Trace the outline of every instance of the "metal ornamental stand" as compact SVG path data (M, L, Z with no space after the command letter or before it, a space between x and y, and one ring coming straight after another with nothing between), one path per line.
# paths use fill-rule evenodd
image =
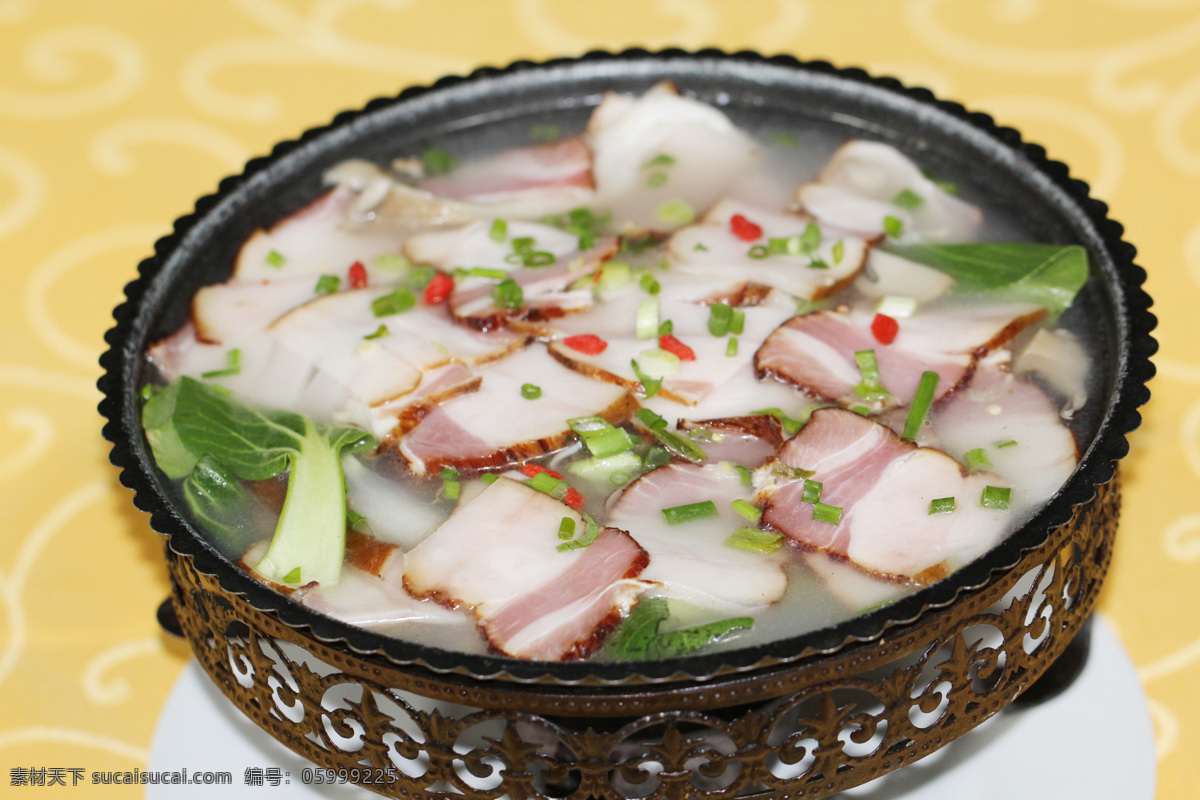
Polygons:
M519 684L446 675L328 646L219 588L216 579L196 571L190 558L168 553L174 604L182 629L206 672L237 707L275 738L318 765L340 771L382 795L405 798L664 798L820 798L855 786L920 759L974 728L1014 700L1061 654L1092 612L1109 560L1120 504L1116 477L1005 575L943 609L925 614L912 626L893 629L877 641L852 644L833 655L706 681L627 688Z

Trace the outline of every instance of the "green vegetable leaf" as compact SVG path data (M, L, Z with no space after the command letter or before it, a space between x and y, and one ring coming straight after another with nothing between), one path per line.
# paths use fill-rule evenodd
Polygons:
M660 597L648 597L640 600L606 645L607 652L615 658L626 660L645 660L677 657L691 654L716 641L732 631L751 628L754 620L749 617L737 617L659 634L659 627L670 615L667 599Z
M283 509L269 550L255 569L269 580L280 582L298 566L307 580L329 585L337 583L344 553L346 506L341 454L375 446L375 438L361 430L344 426L324 427L297 413L260 410L240 403L194 379L182 377L150 400L143 411L143 424L157 463L169 476L182 477L193 470L205 456L218 460L229 472L244 480L263 480L288 471L288 484ZM178 474L190 457L191 463L186 472Z
M956 290L964 293L1001 292L1014 298L1040 304L1056 316L1068 307L1088 277L1088 257L1085 249L1078 245L1060 245L1020 242L941 244L925 244L902 246L886 245L884 250L945 272L956 280Z
M191 474L183 481L182 488L185 500L193 515L207 531L211 532L224 552L242 553L251 544L254 537L250 523L255 501L237 477L215 457L206 454L200 458Z

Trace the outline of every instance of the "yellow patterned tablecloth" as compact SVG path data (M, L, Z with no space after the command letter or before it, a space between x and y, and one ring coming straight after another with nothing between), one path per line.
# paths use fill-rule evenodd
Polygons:
M741 49L819 58L896 76L995 115L1064 160L1106 200L1139 250L1161 322L1154 394L1126 465L1127 509L1102 610L1130 653L1150 701L1157 737L1159 799L1200 797L1200 465L1200 355L1195 318L1200 298L1200 3L1195 0L94 0L0 0L0 602L0 795L23 796L10 782L12 767L86 767L88 771L145 768L155 719L188 654L160 634L152 612L168 591L158 542L107 461L94 385L111 309L155 239L248 158L371 98L475 67L630 46ZM140 796L141 789L83 787L26 791L28 795Z

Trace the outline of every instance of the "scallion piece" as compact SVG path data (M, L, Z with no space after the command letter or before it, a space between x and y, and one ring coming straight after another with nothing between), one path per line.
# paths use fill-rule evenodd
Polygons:
M645 162L642 166L642 170L658 167L672 166L675 162L675 158L667 153L660 153Z
M1017 445L1019 443L1015 440L1005 440L1007 441L996 442L994 446L998 449L1009 448Z
M906 188L898 193L892 200L893 204L901 208L908 210L912 210L921 206L924 202L924 198L920 195L910 189Z
M804 232L800 235L799 244L799 253L810 254L816 251L821 242L821 230L816 224L811 222L807 224Z
M382 268L395 269L408 268L412 263L403 255L398 253L386 253L376 256L372 261L373 265Z
M682 226L689 224L695 219L695 212L691 205L682 199L672 199L664 202L656 209L656 217L663 223Z
M318 279L313 292L318 295L324 295L337 292L340 286L340 277L329 274L322 274Z
M372 303L372 313L378 318L403 312L413 308L417 303L416 296L407 288L401 287L388 294L377 298Z
M735 335L740 335L744 332L745 314L743 309L739 308L731 308L729 321L728 332Z
M508 271L499 268L477 267L471 267L464 271L464 276L478 277L497 280L503 280L509 277Z
M854 392L863 399L869 401L888 399L892 395L881 385L879 368L874 350L855 351L855 360L859 367L863 381L854 387Z
M648 188L657 188L665 185L668 181L668 176L665 171L657 170L649 173L646 177L645 183Z
M645 398L650 398L657 394L661 387L662 379L652 377L641 370L636 359L631 359L631 367L637 379L642 386Z
M903 222L898 218L891 215L886 215L883 220L883 227L885 232L889 237L898 238L903 234Z
M757 525L761 517L761 511L746 500L739 498L731 502L731 508L748 521Z
M567 420L568 426L577 434L594 457L605 458L634 449L635 443L624 429L616 427L601 417L582 417Z
M768 248L764 245L758 244L750 247L747 252L748 257L758 260L767 258L769 254Z
M564 516L561 521L558 532L559 538L563 540L570 540L574 535L576 524L575 520L571 517Z
M840 264L844 257L845 248L844 241L839 239L833 246L831 250L835 265L840 265Z
M449 467L445 467L440 471L439 476L442 480L457 480L459 476L458 471Z
M802 496L802 501L817 504L820 500L824 483L805 478L803 483Z
M644 459L644 464L647 469L653 469L671 462L671 452L665 447L658 446L650 448Z
M698 242L694 245L693 250L699 252L706 252L710 249L706 245L701 242Z
M714 502L710 500L661 509L668 524L673 526L718 516L718 511Z
M226 352L226 367L216 370L209 371L201 373L201 378L206 380L215 378L231 376L240 374L241 368L241 353L240 349L234 348Z
M658 336L670 335L673 331L673 325L672 321L668 319L663 321L659 327L658 332Z
M556 549L560 552L565 552L586 547L593 543L597 537L599 532L599 526L590 515L584 513L585 529L583 535L576 539L564 542L558 545Z
M539 472L527 480L528 486L538 491L553 496L556 490L565 496L566 491L571 487L564 481L555 477L548 472Z
M902 434L902 438L909 441L914 441L919 433L931 406L939 379L938 373L934 371L925 371L922 375L905 423Z
M974 471L981 468L991 466L990 460L986 452L983 448L976 448L965 453L964 458L967 467L969 471Z
M298 566L293 569L283 576L282 581L286 584L299 584L301 580L301 567Z
M389 335L389 330L387 326L381 323L373 333L364 335L364 339L369 340L373 340L385 337L385 336Z
M817 501L813 506L813 520L835 525L839 523L842 512L842 508L825 504Z
M695 463L703 462L707 457L706 453L694 443L687 438L667 429L668 424L666 420L651 409L642 407L635 412L635 417L650 430L652 435L670 451L686 459ZM648 466L652 466L649 453L646 462Z
M265 259L267 264L273 267L278 268L282 267L287 262L284 256L276 250L272 249L267 255Z
M639 279L639 284L644 291L651 295L657 295L661 289L661 285L650 273L646 272L641 275Z
M738 339L735 335L728 340L725 355L728 357L736 357L739 348Z
M489 234L491 240L498 243L504 243L507 239L507 222L503 219L495 219L492 224Z
M780 408L774 407L751 411L751 415L768 415L774 418L780 425L783 432L788 439L801 429L811 415L810 411L799 419L790 416Z
M526 383L521 386L521 395L524 399L531 400L535 400L540 398L542 394L542 391L540 387L531 383Z
M953 512L956 508L956 502L954 497L932 499L929 504L928 515L935 515Z
M480 480L486 485L490 485L498 480L499 476L493 473L487 473L480 476Z
M710 334L716 337L724 337L729 331L732 315L732 307L724 303L712 303L709 308L709 316L707 326Z
M747 467L740 465L735 465L735 468L738 472L741 484L745 486L751 486L753 477L751 472Z
M1005 510L1009 508L1011 497L1011 489L1004 487L998 487L987 485L984 489L981 495L981 505L986 508L1001 510Z
M535 251L523 254L522 265L529 267L543 267L553 265L556 261L554 254L548 251Z
M660 322L659 317L660 307L658 298L654 297L640 299L637 310L635 330L637 339L646 339L657 338Z
M421 158L426 172L431 175L440 175L450 172L455 166L457 162L456 158L447 151L437 147L429 146L422 151Z
M629 284L633 279L632 269L627 263L619 261L609 261L602 266L597 283L598 288L602 291L606 291L622 287Z
M519 309L524 303L523 291L517 282L510 278L506 278L494 286L492 290L493 301L498 308L511 311Z
M738 528L724 541L724 545L740 549L769 554L774 552L784 545L784 536L780 534L744 526Z
M460 483L455 480L448 480L443 482L443 494L446 499L451 500L457 500L460 495Z

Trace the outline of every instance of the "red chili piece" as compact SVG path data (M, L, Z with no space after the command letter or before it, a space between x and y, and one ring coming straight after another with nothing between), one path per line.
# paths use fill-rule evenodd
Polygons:
M368 282L368 278L365 266L360 261L356 261L350 267L348 271L348 284L351 289L361 289L366 287Z
M569 488L564 498L564 502L569 506L578 511L582 510L584 501L582 494L576 488Z
M897 336L899 329L898 323L894 318L881 314L876 314L871 325L871 330L875 339L882 344L891 344Z
M550 476L559 480L566 480L561 473L537 464L525 464L519 471L528 477L532 478L539 474L544 473L549 474Z
M602 353L608 346L608 342L593 334L581 334L563 338L563 344L572 349L587 355L596 355Z
M659 347L664 350L673 354L683 361L695 361L696 357L694 351L688 346L669 333L659 336Z
M442 272L437 272L427 285L424 292L423 303L426 305L436 305L442 303L447 299L454 287L454 281L450 276Z
M740 239L744 241L752 241L761 237L763 232L761 227L740 214L734 214L730 219L730 228L732 233Z

